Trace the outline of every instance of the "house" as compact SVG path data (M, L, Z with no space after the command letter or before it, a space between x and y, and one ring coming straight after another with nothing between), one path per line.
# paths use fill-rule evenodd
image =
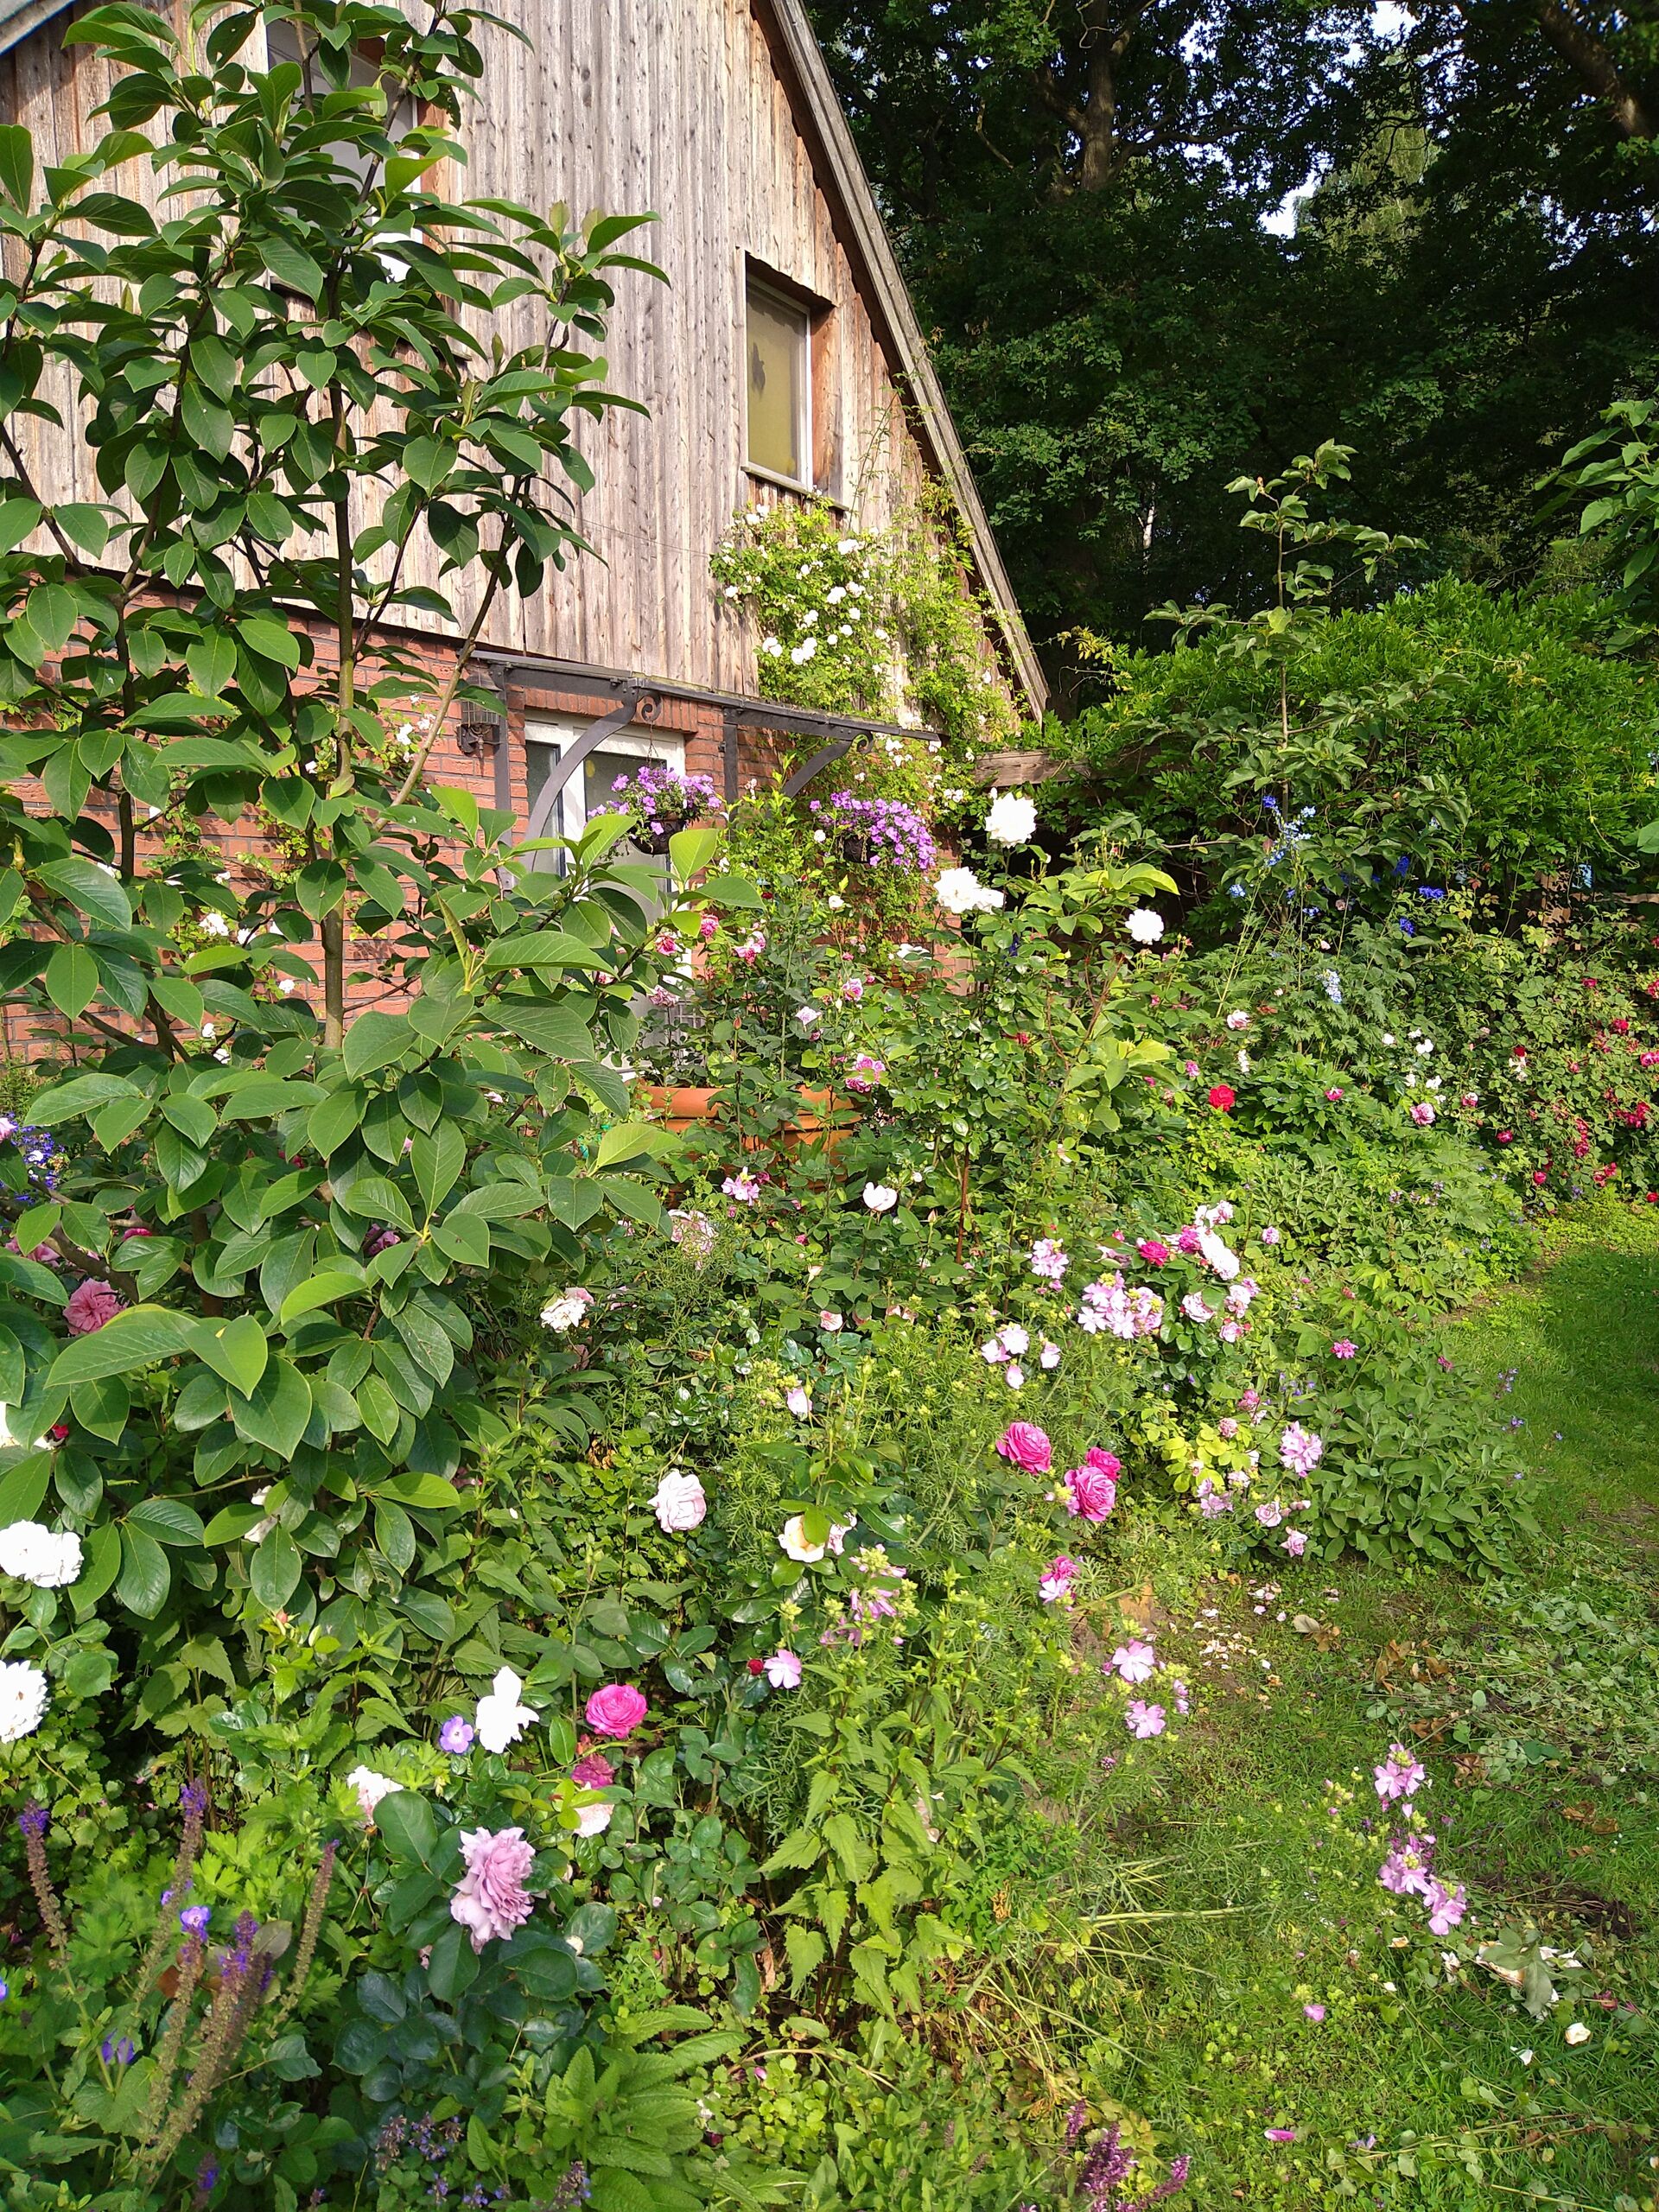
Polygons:
M784 746L798 763L792 785L871 727L791 709L760 697L753 626L722 605L709 577L709 559L739 509L822 495L876 527L906 492L930 479L955 509L987 620L987 648L1022 713L1040 712L1045 687L879 215L800 0L521 0L510 12L531 38L490 40L480 96L467 121L465 195L658 214L646 249L671 276L667 287L642 280L620 298L607 351L611 387L647 403L648 417L616 410L588 442L598 480L578 518L601 559L581 559L531 601L501 604L478 664L500 698L499 715L456 723L432 755L439 780L470 783L486 803L512 807L528 833L578 829L589 797L647 757L715 776L728 792L773 770ZM107 72L89 50L60 43L73 10L46 0L0 0L0 119L29 126L43 163L94 140Z

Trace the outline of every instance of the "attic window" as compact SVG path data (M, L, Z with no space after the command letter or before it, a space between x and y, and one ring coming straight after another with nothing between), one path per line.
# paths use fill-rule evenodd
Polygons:
M811 316L810 309L752 276L747 279L746 304L747 401L747 459L749 468L791 485L810 487L811 480Z

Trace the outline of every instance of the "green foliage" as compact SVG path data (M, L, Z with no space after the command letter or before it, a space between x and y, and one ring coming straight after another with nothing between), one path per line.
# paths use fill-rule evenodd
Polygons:
M1338 934L1344 912L1386 909L1395 893L1466 879L1527 896L1546 876L1581 862L1616 874L1627 868L1630 834L1650 810L1656 705L1652 673L1610 658L1600 617L1584 600L1499 600L1473 585L1444 582L1402 594L1368 612L1331 613L1323 579L1313 579L1314 620L1280 600L1247 621L1206 605L1178 618L1198 643L1169 654L1118 657L1116 696L1080 716L1074 743L1115 804L1135 806L1159 842L1191 855L1200 889L1212 894L1235 886L1323 920L1319 935ZM1205 913L1206 929L1230 931L1240 918L1225 906Z
M1659 622L1659 403L1625 398L1615 403L1601 417L1606 428L1572 447L1563 459L1559 481L1572 491L1596 493L1580 513L1580 534L1605 539L1611 550L1618 574L1617 603L1626 624L1620 643L1647 641Z

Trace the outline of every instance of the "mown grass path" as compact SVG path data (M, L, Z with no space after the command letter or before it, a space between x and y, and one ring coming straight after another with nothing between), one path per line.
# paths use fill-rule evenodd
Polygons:
M1545 1268L1445 1329L1446 1354L1487 1384L1529 1469L1543 1537L1516 1574L1488 1588L1448 1575L1354 1569L1249 1586L1161 1588L1167 1656L1192 1659L1196 1720L1161 1764L1137 1760L1112 1799L1101 1844L1156 1864L1157 1904L1194 1916L1160 1926L1114 2031L1125 2050L1122 2101L1154 2119L1161 2143L1194 2145L1191 2206L1481 2208L1533 2202L1610 2212L1659 2212L1659 1218L1610 1208L1561 1235ZM1414 1899L1393 1899L1376 1880L1388 1839L1370 1772L1397 1736L1418 1746L1433 1778L1421 1800L1444 1879L1469 1885L1470 1918L1442 1944ZM1522 1949L1546 1947L1560 1999L1534 2017L1471 1952L1506 1929Z

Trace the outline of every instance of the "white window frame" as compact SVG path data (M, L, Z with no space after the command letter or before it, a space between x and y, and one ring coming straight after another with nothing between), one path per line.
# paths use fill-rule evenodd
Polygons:
M815 391L813 378L815 313L809 303L755 273L752 265L745 263L742 302L742 390L744 467L747 474L763 481L795 492L814 493L813 474ZM805 471L800 478L791 478L753 461L749 452L748 392L748 310L751 296L755 294L800 317L804 327L800 416L798 424L798 448Z

